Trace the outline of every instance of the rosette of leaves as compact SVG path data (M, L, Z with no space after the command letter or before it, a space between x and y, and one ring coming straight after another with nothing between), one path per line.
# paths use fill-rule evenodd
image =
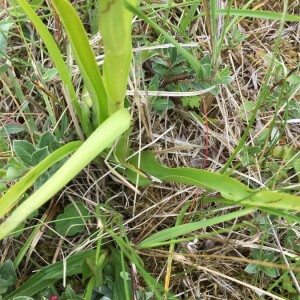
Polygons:
M60 148L60 144L55 137L51 132L45 132L41 137L39 143L36 145L34 145L29 142L25 140L15 140L13 143L13 151L15 156L10 159L7 164L2 170L3 173L2 182L9 182L19 178L27 172L31 168L35 166L48 156L51 153ZM64 160L57 163L46 172L38 178L34 185L34 189L36 190L55 173L56 170L63 164Z

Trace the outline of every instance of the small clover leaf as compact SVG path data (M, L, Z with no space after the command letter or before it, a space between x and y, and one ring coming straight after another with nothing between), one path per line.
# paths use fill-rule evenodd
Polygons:
M199 108L201 102L201 98L198 96L195 96L191 97L185 97L182 99L182 103L184 107L197 108Z
M78 203L71 204L66 207L64 212L65 213L58 216L55 223L55 229L59 234L69 236L73 236L79 233L80 233L84 232L85 228L85 223L86 221L89 217L89 213L87 208L81 203L77 202Z

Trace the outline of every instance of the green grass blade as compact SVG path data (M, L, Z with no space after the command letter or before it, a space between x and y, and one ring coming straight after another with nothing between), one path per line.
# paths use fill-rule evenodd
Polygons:
M283 13L262 10L258 10L238 9L231 9L230 14L232 16L240 16L245 17L256 18L274 20L278 20L278 21L282 20ZM289 14L285 14L284 19L285 22L289 21L290 22L300 22L300 16L298 15ZM227 9L216 9L216 14L226 15L227 13Z
M215 61L217 64L217 66L219 62L218 62L224 43L225 36L228 31L230 27L229 22L232 5L233 0L229 0L227 4L227 11L223 28L219 39L217 42L217 47L216 52L214 57Z
M230 15L232 16L243 17L256 18L272 20L280 21L282 18L282 14L283 13L264 10L255 10L247 9L243 8L245 9L231 9ZM156 5L150 4L152 5L147 5L140 7L139 11L143 11L152 8L150 9L158 8L163 9L167 9L169 8L168 4L154 4ZM284 18L284 21L289 22L300 22L300 16L295 14L286 14ZM195 3L200 3L198 2L200 1L196 0L195 1L191 1L182 3L173 3L171 7L172 8L182 7L194 4ZM228 11L227 9L216 9L215 13L217 14L215 15L226 15ZM199 18L201 16L205 16L205 15L204 11L203 13L197 14L196 18ZM244 6L248 6L249 2L248 3Z
M295 222L299 224L300 224L300 216L299 216L296 214L292 214L288 211L287 211L280 209L276 209L270 208L260 207L260 210L267 213L271 215L275 215L285 219L287 221L291 223ZM236 204L235 203L234 201L226 199L214 198L207 198L202 202L217 203L224 203L232 205ZM254 208L257 206L253 205L252 207ZM251 207L251 205L248 206Z
M69 2L68 0L51 0L61 20L65 29L73 50L77 64L93 103L93 108L96 126L100 125L108 116L108 108L107 97L100 71L97 65L96 59L88 40L87 35L81 21L74 8Z
M23 221L32 213L44 204L71 180L101 152L108 147L110 147L115 140L117 138L129 128L131 121L130 115L127 109L121 109L115 113L97 128L90 137L86 140L66 163L41 187L12 212L12 213L0 226L0 240L7 236L9 234Z
M158 163L151 151L141 152L141 160L140 169L146 173L164 182L171 182L182 183L211 189L219 191L224 198L235 201L235 203L242 205L247 205L260 207L295 210L300 210L300 197L282 193L279 193L267 190L252 190L242 183L234 179L222 174L218 174L204 170L189 168L168 168L163 166ZM132 182L136 182L136 174L132 171L127 171L127 176ZM151 180L140 177L139 182L140 185L146 185L151 183ZM138 165L138 160L136 156L130 163L136 166Z
M138 249L143 249L156 247L158 244L167 240L171 240L175 238L192 232L199 229L214 225L219 223L228 221L245 215L250 213L254 208L249 209L249 208L227 214L222 216L216 217L210 219L192 223L176 226L172 228L165 229L159 232L158 232L147 238L137 245Z
M217 26L217 22L216 9L217 5L216 0L211 0L209 6L210 4L209 16L211 20L211 32L212 36L210 38L212 41L212 56L214 60L213 63L215 65L217 61L217 43L218 37Z
M25 192L25 191L35 183L36 179L40 176L49 168L62 159L76 150L83 143L79 141L74 141L76 142L71 142L63 146L52 153L37 165L33 168L25 175L14 185L10 188L4 196L0 198L0 219L6 214Z
M133 299L133 295L131 281L127 280L125 274L129 273L129 269L128 268L126 264L125 266L124 256L121 248L121 252L112 247L110 247L110 252L111 252L109 260L114 267L114 278L113 295L113 299L125 300L129 300ZM121 276L120 275L121 273L125 275Z
M23 244L21 248L18 252L18 254L15 258L13 262L14 268L17 269L25 256L28 254L28 248L29 250L31 246L32 248L33 242L34 240L44 224L47 217L47 216L45 213L39 220L40 222L34 227L29 236L26 236L26 240L24 244Z
M66 89L78 116L79 120L83 125L82 115L80 106L78 102L77 96L72 83L69 71L64 62L63 57L57 45L48 29L36 14L29 4L27 0L16 0L24 11L35 27L41 38L45 44L53 61L61 79Z
M141 275L143 279L147 284L150 289L154 294L155 295L155 299L160 300L166 299L162 296L164 293L164 289L159 282L157 282L153 276L146 271L144 267L141 259L134 249L127 240L127 239L124 233L122 233L124 237L121 237L111 230L107 230L107 234L111 235L115 242L123 252L126 257L134 264ZM173 300L176 298L169 292L168 293L168 299Z
M21 296L26 296L30 297L34 295L40 291L46 288L50 285L63 278L63 276L69 276L82 273L82 264L83 260L88 258L93 259L95 255L95 250L88 250L86 251L82 251L69 257L64 261L60 261L43 268L37 273L34 275L22 285L14 291L2 299L5 300L10 300L16 297ZM66 263L66 269L63 268ZM64 270L67 272L64 274Z
M227 161L222 170L223 174L231 164L244 145L245 142L253 125L256 120L258 112L261 106L267 97L268 90L269 86L269 81L272 76L273 72L272 71L275 64L275 58L278 53L280 44L282 31L283 31L284 21L286 15L287 5L285 5L285 10L283 14L281 14L281 21L279 30L276 38L274 50L271 63L270 64L264 79L263 85L261 89L255 106L252 112L252 115L245 130L238 144L228 160Z

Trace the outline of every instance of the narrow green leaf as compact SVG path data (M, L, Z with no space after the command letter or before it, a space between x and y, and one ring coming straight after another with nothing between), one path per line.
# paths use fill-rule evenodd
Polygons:
M243 17L256 18L273 20L280 21L282 18L282 13L265 10L242 9L231 9L230 11L230 15L232 16ZM300 16L295 14L285 14L284 19L284 21L289 22L300 22ZM228 11L227 7L224 9L216 9L215 13L217 14L215 15L227 15ZM187 5L190 5L191 3L195 3L198 1L192 1L188 3L174 3L171 8L179 7ZM146 5L141 7L140 6L140 11L145 11L150 8L154 8L153 5ZM158 8L168 8L168 4L156 4L155 7ZM206 14L203 12L198 14L197 14L196 18L200 18L198 17L203 16ZM251 1L248 1L247 6L248 4Z
M81 21L74 8L69 2L68 0L51 0L63 24L75 55L75 58L88 91L91 97L96 120L96 126L99 126L108 116L108 108L107 97L100 72L93 52Z
M242 183L234 179L222 174L218 174L208 171L190 168L168 168L160 165L150 151L141 152L141 160L140 169L151 177L151 176L165 182L173 182L187 184L211 189L219 191L224 198L235 201L238 204L260 207L273 208L288 210L300 210L300 199L299 197L287 194L274 192L269 190L252 190ZM126 174L132 182L136 182L137 175L131 170L128 170ZM139 177L139 186L147 185L153 182L149 179ZM138 159L137 156L130 161L133 166L138 166Z
M230 11L230 15L233 16L241 16L245 17L256 18L274 20L278 20L278 21L282 20L283 13L263 10L258 10L238 9L231 9ZM284 21L296 22L300 22L300 16L298 15L289 14L285 14L284 19ZM226 15L227 13L227 9L217 9L216 12L217 15Z
M254 210L248 208L231 213L221 216L212 218L207 220L186 224L181 225L166 229L156 233L147 238L136 246L140 249L152 248L167 240L170 240L175 238L209 226L212 226L219 223L228 221L245 215L249 213Z
M134 264L148 286L154 294L155 295L155 299L159 300L163 300L164 299L163 294L165 294L166 293L160 283L156 281L154 277L145 270L143 263L140 257L136 252L134 248L131 246L126 237L126 234L122 232L122 237L118 235L113 231L107 230L107 231L112 237L116 243L123 252L126 257ZM169 292L167 292L168 299L173 300L176 298Z
M82 251L69 257L64 261L60 261L43 268L37 273L35 274L28 280L22 285L10 294L6 296L3 300L10 300L14 298L20 296L32 296L44 289L50 285L63 278L64 275L69 276L82 273L82 263L84 259L93 258L95 255L95 250L88 250L86 251ZM63 267L66 266L66 268Z

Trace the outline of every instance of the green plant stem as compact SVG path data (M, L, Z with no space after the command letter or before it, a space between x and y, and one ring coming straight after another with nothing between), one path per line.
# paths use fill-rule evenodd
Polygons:
M99 126L108 116L108 101L101 74L96 61L95 57L88 40L86 32L76 11L68 0L51 0L51 1L63 24L72 47L73 52L80 71L85 84L93 103L93 114L95 127Z
M99 29L104 45L104 53L105 55L103 67L103 79L108 97L108 110L110 114L123 107L127 87L127 83L132 56L131 25L133 14L125 8L123 0L116 0L112 2L109 0L101 0L99 6ZM130 0L131 5L136 6L137 2L136 0Z

